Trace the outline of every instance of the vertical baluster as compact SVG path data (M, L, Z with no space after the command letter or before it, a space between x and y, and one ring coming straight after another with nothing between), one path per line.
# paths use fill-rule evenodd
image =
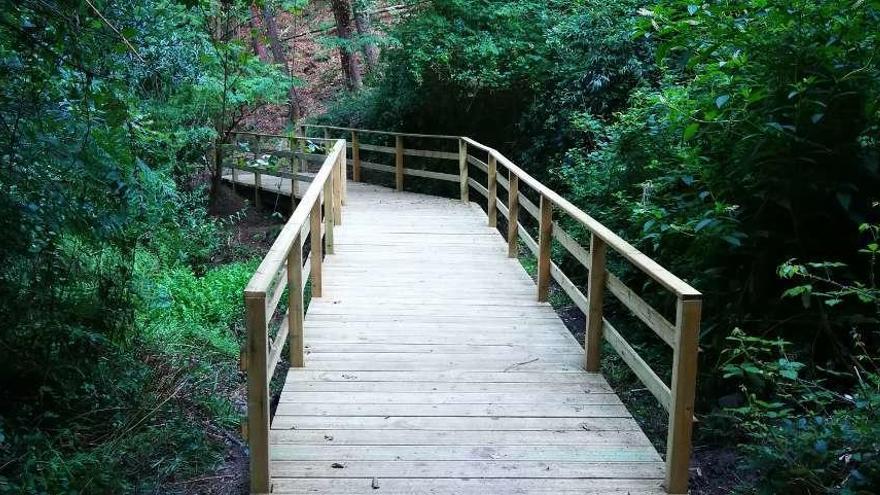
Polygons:
M688 490L689 466L697 369L699 332L702 304L700 299L692 299L684 300L680 298L677 303L676 320L677 333L676 346L673 352L673 361L671 391L671 405L669 413L669 425L667 443L666 476L666 488L669 493L678 494L685 494Z
M519 191L519 178L514 172L510 171L509 174L508 221L508 231L507 235L508 247L508 257L515 258L518 256L518 235Z
M587 307L585 339L585 370L592 372L598 372L600 368L603 315L604 294L606 274L606 245L604 241L593 233L591 237L590 262L587 295Z

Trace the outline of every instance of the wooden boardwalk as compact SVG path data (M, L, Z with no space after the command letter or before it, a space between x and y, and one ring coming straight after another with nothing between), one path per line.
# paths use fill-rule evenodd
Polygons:
M260 185L262 190L272 193L287 196L291 196L292 192L292 179L265 174L260 174ZM238 171L233 179L233 173L224 174L222 178L226 182L253 188L255 184L255 173L246 171ZM296 198L300 198L303 192L307 189L311 182L308 181L298 180L298 186Z
M335 228L334 254L323 260L323 297L312 299L304 321L305 368L290 368L269 434L272 493L371 494L551 494L664 494L664 462L600 374L584 372L584 351L548 303L535 301L535 283L516 259L507 258L508 244L487 222L486 214L475 204L349 182L342 223Z

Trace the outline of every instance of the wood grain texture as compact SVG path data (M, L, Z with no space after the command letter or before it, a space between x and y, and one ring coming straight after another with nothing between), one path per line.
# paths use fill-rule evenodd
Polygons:
M488 225L488 216L475 204L354 183L348 189L345 224L335 228L334 256L325 258L322 268L323 298L312 298L304 323L305 368L290 368L272 424L270 450L273 493L436 493L440 494L577 493L663 494L664 462L601 375L583 371L583 350L547 302L535 301L535 284L515 258L508 258L509 242Z

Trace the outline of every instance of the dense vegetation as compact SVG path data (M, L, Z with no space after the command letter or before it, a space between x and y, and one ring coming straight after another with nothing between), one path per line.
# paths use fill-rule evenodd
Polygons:
M880 135L880 0L615 0L408 0L396 25L369 27L369 11L382 2L332 0L337 35L321 36L326 49L342 49L348 86L319 121L370 128L469 135L492 145L706 293L701 343L698 442L704 448L731 448L742 462L743 493L875 493L880 483ZM292 117L302 110L290 55L280 46L274 12L300 12L308 2L215 0L3 0L0 17L0 288L0 493L169 493L194 491L190 482L215 468L237 439L241 292L258 254L229 243L231 218L216 215L220 177L209 150L264 104L286 104ZM621 328L660 373L669 369L668 356L657 341L635 325ZM628 265L613 258L611 269L661 308L670 301ZM659 416L650 396L625 393L644 417ZM623 388L633 381L611 357L605 372Z
M727 0L698 3L680 0L556 1L439 0L420 6L389 32L380 73L358 94L340 99L322 120L364 127L471 135L506 152L509 156L705 292L699 409L705 420L699 432L703 442L730 444L731 425L735 425L743 460L760 478L755 489L763 493L872 493L880 483L880 352L880 295L876 281L880 187L880 1ZM625 264L614 268L629 279L635 276ZM649 354L660 351L646 341L640 345ZM645 286L646 295L657 298L652 287Z
M229 391L236 386L239 338L230 331L241 312L241 290L254 266L252 253L230 253L235 262L221 266L214 262L225 242L226 225L207 214L205 181L196 180L205 169L206 150L233 125L247 106L286 97L288 78L258 59L230 33L245 15L248 6L228 2L122 1L83 2L3 1L0 20L0 267L0 493L121 493L187 490L186 480L202 475L223 457L226 431L234 431L240 412L233 408Z

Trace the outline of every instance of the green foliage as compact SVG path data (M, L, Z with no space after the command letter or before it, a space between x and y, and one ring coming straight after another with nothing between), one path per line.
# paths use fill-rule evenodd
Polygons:
M275 68L260 63L236 37L236 22L246 18L248 4L241 2L145 0L92 2L4 1L0 13L0 225L0 315L5 324L0 332L0 493L122 493L167 491L166 482L196 477L222 460L221 445L204 429L234 426L236 414L222 394L237 384L235 326L247 264L207 270L219 244L221 225L207 217L203 190L192 187L193 173L207 164L204 155L212 140L235 124L246 108L285 96L286 81Z

